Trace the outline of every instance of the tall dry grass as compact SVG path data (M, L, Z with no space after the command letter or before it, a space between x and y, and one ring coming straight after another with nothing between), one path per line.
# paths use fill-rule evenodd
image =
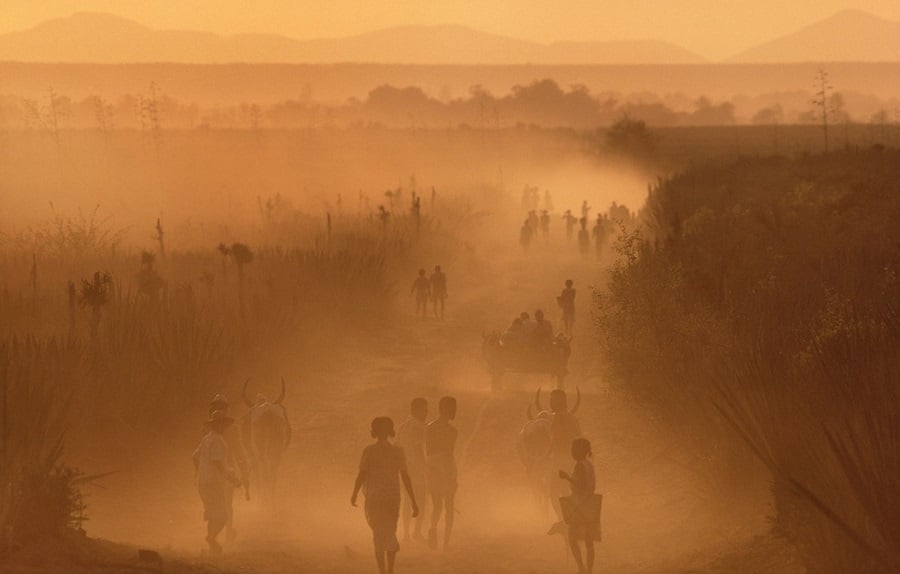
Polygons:
M4 438L0 524L16 544L81 524L85 516L79 487L87 478L71 467L63 452L65 429L76 419L83 432L96 432L100 441L116 428L116 440L125 445L150 429L159 436L160 422L194 421L214 392L236 393L244 374L301 378L303 373L284 373L276 369L305 369L312 361L341 360L341 347L353 339L374 337L394 315L395 283L427 260L448 263L463 250L460 234L471 231L478 221L471 210L448 200L441 213L413 214L405 204L397 204L388 226L366 214L336 216L326 235L320 219L283 207L277 217L269 213L257 228L245 228L246 237L223 237L224 252L211 240L208 249L166 249L165 257L117 244L114 223L96 215L69 221L57 218L47 226L53 234L26 232L0 242L0 272L4 278L0 298L0 380L8 408L3 414Z

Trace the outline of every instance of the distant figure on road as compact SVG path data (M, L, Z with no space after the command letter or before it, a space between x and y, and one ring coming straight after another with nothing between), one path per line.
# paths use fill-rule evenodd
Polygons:
M554 333L552 325L549 321L545 319L543 311L539 309L535 311L535 324L533 334L533 344L536 349L544 349L553 345Z
M218 536L228 522L230 505L227 498L229 494L228 485L239 487L241 483L233 469L228 466L229 454L228 446L223 435L224 432L235 420L220 409L212 413L206 423L210 430L201 440L193 455L198 491L204 506L204 519L207 523L207 541L211 555L221 555L222 548L218 541Z
M597 255L598 259L602 256L603 248L605 242L607 226L604 218L604 214L598 214L595 224L592 230L592 238L594 239L596 255Z
M548 210L542 210L542 213L540 217L540 228L543 239L545 243L549 243L549 236L550 216Z
M445 518L445 528L443 544L445 548L449 545L455 514L455 496L457 488L457 472L454 452L458 431L450 422L456 418L457 404L455 397L445 396L439 400L439 418L429 424L426 429L426 455L428 486L431 493L433 506L431 524L428 535L428 543L431 548L436 548L438 543L437 527L443 510Z
M416 316L421 312L422 319L425 319L427 314L431 283L427 277L425 269L418 270L418 277L415 279L410 292L410 297L415 293L416 301Z
M430 278L430 291L433 302L434 313L436 318L444 319L445 301L448 295L447 290L447 282L445 273L441 269L441 265L436 265L433 273Z
M572 214L571 210L566 210L563 216L565 223L566 235L567 241L571 241L573 237L574 233L575 225L578 221L578 218Z
M558 304L562 311L563 330L565 335L571 336L574 324L575 316L575 302L576 291L573 287L573 281L570 279L565 281L565 287L557 298Z
M563 513L568 529L569 544L577 565L579 574L592 574L595 558L594 541L600 539L599 527L602 498L595 494L595 471L591 461L592 455L590 442L584 438L576 438L571 445L571 455L576 462L571 474L559 470L559 478L570 482L571 496L561 498ZM579 542L584 540L586 553L586 563L582 559Z
M590 248L590 238L587 229L587 218L583 217L579 220L580 226L578 237L578 243L579 251L584 258L589 254Z
M581 218L587 221L589 213L591 209L586 200L584 200L581 207Z
M414 398L410 405L410 417L399 426L396 445L402 448L406 457L408 471L413 489L422 505L419 515L416 519L413 533L413 537L417 540L422 539L422 526L425 518L426 490L427 481L426 472L425 435L428 407L426 399L422 398ZM404 540L410 540L410 524L412 516L411 496L404 497L403 514Z
M524 222L520 231L520 243L522 247L524 252L527 254L532 240L534 231L530 222L527 218Z
M393 421L387 417L376 417L371 424L371 435L377 441L364 449L350 502L355 508L359 491L364 488L366 520L372 530L376 561L380 574L393 574L396 554L400 550L396 534L401 499L400 484L401 479L409 497L412 510L412 517L418 517L418 508L410 477L407 471L406 461L403 449L390 443L389 439L395 435Z
M538 232L540 219L538 215L536 210L531 210L528 214L528 221L533 233L535 234Z

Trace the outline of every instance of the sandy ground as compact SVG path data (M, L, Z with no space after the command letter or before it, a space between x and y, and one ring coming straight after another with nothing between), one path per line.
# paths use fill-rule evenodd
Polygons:
M397 572L438 573L548 573L576 571L559 537L547 536L551 515L537 508L530 497L515 450L515 440L536 387L553 388L549 377L507 375L503 391L492 393L480 349L482 329L504 327L518 311L542 306L555 312L554 298L567 277L577 282L579 313L568 389L582 389L581 422L593 444L598 475L598 490L604 494L603 541L598 547L597 572L635 573L740 572L802 572L788 546L770 535L766 515L770 511L764 476L737 493L706 492L698 475L678 458L679 450L644 414L610 391L596 362L588 316L589 284L603 280L603 266L595 261L515 258L468 270L460 281L449 268L450 295L446 321L415 319L410 303L387 330L366 339L350 341L338 360L319 365L301 364L287 351L283 367L286 373L303 373L286 398L295 433L274 499L236 502L237 539L218 560L206 556L201 505L193 486L190 454L199 437L189 424L176 442L150 439L147 451L92 453L95 466L116 465L124 469L90 491L88 535L126 545L106 547L107 560L68 565L59 571L267 572L352 573L375 572L369 532L362 511L348 504L358 457L367 443L370 418L386 414L403 421L411 397L426 396L435 412L438 397L453 393L458 399L460 489L454 541L449 549L432 551L417 541L403 542ZM136 561L134 547L154 549L163 557L163 569Z

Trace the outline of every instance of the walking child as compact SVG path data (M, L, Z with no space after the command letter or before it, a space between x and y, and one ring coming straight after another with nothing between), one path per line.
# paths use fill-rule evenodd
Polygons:
M376 417L371 424L371 435L377 441L364 449L351 498L351 504L356 507L359 490L364 490L366 520L372 530L376 562L380 574L393 574L396 554L400 550L396 534L401 501L400 482L401 479L408 495L412 509L412 517L417 517L419 511L410 477L407 470L405 454L401 448L390 443L390 439L395 436L393 420L387 417Z
M569 544L577 565L579 574L592 574L595 560L594 541L600 541L600 513L602 497L595 494L595 475L590 442L584 438L579 438L572 441L571 452L575 465L571 474L559 470L559 477L569 482L571 489L571 496L560 499L563 510L564 519L568 527ZM585 547L585 559L583 560L579 543L583 540Z
M403 506L403 518L404 540L410 540L410 522L414 520L413 537L417 540L421 539L427 488L425 444L425 435L428 412L428 404L425 398L414 398L410 405L410 417L399 426L396 445L402 448L406 457L408 471L413 489L422 505L418 518L412 519L412 501L410 496L405 496Z
M429 532L429 546L434 549L437 545L437 529L443 509L445 518L444 547L449 545L455 514L455 496L457 488L457 472L454 451L459 431L450 423L456 417L457 405L456 399L446 395L439 400L439 418L429 424L426 430L426 444L428 487L431 493L433 506L431 524Z

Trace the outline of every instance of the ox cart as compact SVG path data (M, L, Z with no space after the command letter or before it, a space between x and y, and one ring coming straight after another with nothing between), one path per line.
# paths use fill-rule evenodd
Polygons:
M510 343L498 332L483 334L482 352L492 379L492 388L496 390L500 388L503 377L507 373L543 374L554 377L558 388L564 388L565 377L568 373L567 365L571 353L570 338L560 334L549 343L542 344L520 343Z

